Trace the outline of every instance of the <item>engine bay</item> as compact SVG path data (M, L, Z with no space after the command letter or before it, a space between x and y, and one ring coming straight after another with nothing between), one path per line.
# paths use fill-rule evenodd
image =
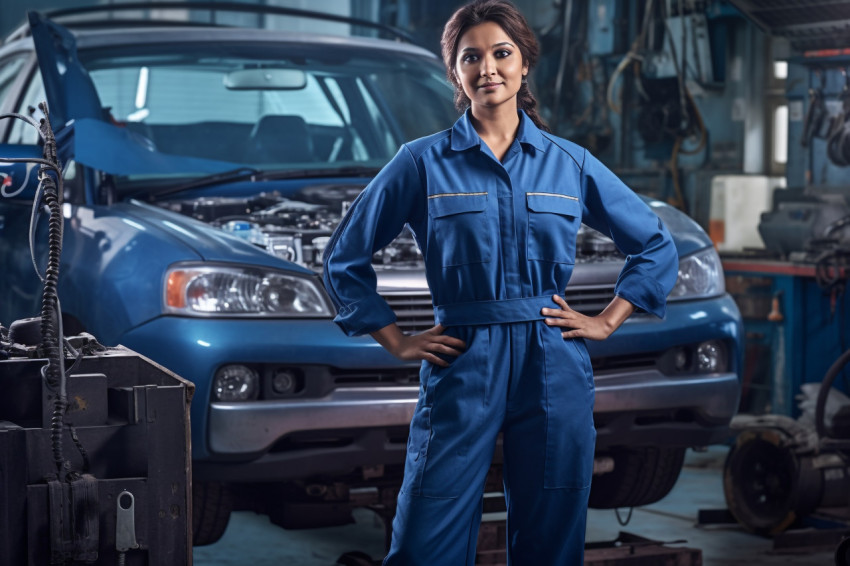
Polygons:
M336 227L364 187L360 185L322 185L306 186L289 197L277 192L263 192L253 196L239 197L208 197L165 201L161 203L163 207L207 223L235 235L276 256L319 272L322 268L322 255ZM385 248L374 254L373 263L376 269L399 268L422 268L423 258L412 232L407 227ZM577 235L576 262L584 262L622 260L623 256L610 238L583 225Z

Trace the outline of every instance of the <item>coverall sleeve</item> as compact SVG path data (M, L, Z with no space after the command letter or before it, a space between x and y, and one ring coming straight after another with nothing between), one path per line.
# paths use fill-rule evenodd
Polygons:
M627 300L638 307L663 319L666 311L666 298L676 282L678 271L678 255L671 236L659 217L630 189L612 172L585 150L581 179L584 208L583 213L583 223L611 237L620 251L627 256L625 264L619 275L615 288L615 295Z
M410 150L403 145L398 153L376 176L356 199L332 236L324 253L324 267L323 276L326 288L338 311L334 320L348 336L355 336L375 331L396 321L394 312L376 290L377 280L372 264L372 256L398 236L410 217L422 192L419 172Z

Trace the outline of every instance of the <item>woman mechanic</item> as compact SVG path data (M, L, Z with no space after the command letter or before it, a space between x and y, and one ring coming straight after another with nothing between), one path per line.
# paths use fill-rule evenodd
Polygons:
M677 254L666 227L642 201L584 148L550 134L538 115L526 79L538 56L537 40L522 15L506 0L478 0L459 9L445 25L441 49L459 108L469 107L451 129L406 144L358 197L329 243L325 256L325 284L339 311L335 320L348 335L370 334L391 353L404 360L421 360L419 399L411 422L404 477L394 521L391 548L384 565L473 565L484 483L498 434L502 431L509 565L582 565L587 507L595 447L593 375L584 339L604 340L638 307L663 318L666 298L677 277ZM393 311L377 293L371 258L407 225L411 227L422 252L438 325L422 334L408 336L399 331ZM574 267L577 230L582 222L610 236L627 258L616 285L614 299L601 314L590 318L572 310L561 296Z

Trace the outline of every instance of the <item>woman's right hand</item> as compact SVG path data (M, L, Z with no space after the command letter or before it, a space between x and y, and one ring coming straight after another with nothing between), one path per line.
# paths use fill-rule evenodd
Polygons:
M402 360L410 361L415 360L425 360L441 367L446 367L450 364L437 354L456 356L460 355L466 348L465 342L459 339L442 334L445 329L441 324L414 336L403 334L397 324L393 323L377 331L371 333L372 337L393 355Z

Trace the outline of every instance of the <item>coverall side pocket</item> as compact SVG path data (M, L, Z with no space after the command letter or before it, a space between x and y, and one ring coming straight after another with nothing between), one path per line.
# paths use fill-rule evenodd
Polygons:
M591 389L595 388L595 385L592 368L592 364L584 340L580 338L565 340L565 342L571 342L583 363L584 371L588 385Z
M437 248L442 267L447 267L478 263L485 263L491 261L491 247L489 225L487 219L487 193L454 193L431 195L428 200L428 206L431 225L428 245Z
M422 406L416 410L411 422L405 469L405 476L403 489L411 495L417 496L421 494L422 481L431 434L431 406Z
M489 413L484 408L489 401L488 372L489 332L486 327L448 327L445 334L464 340L468 348L452 361L448 367L432 366L420 407L415 413L411 430L412 440L406 463L404 491L410 495L433 499L456 499L472 486L489 466L499 427L491 427L486 417Z
M585 489L591 484L596 435L593 419L594 389L587 385L587 373L585 363L576 347L565 347L554 340L563 341L561 335L544 332L543 344L545 360L546 398L546 432L544 489Z
M527 256L529 260L547 261L557 263L575 263L576 236L581 223L581 204L577 197L555 193L527 193L526 198L528 213Z

